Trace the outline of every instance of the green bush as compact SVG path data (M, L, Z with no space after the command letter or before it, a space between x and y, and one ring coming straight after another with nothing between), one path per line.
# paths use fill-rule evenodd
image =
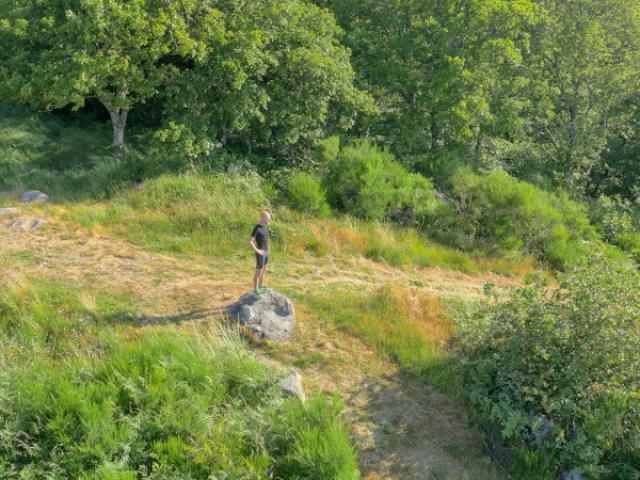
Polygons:
M591 220L598 229L602 237L606 242L615 243L619 236L637 230L636 225L638 216L635 206L627 202L609 197L603 196L591 203L590 214Z
M628 253L638 263L640 263L640 232L627 232L619 235L616 239L615 244L620 247L623 251Z
M586 209L563 193L555 194L548 193L530 184L516 180L503 171L495 171L483 177L466 168L458 168L448 181L447 189L454 201L440 204L425 220L424 227L434 238L466 250L482 249L491 253L525 252L560 269L574 263L589 250L588 241L597 242L598 236L587 215Z
M618 247L623 251L634 259L638 263L640 263L640 209L637 203L633 203L616 198L606 197L604 196L592 203L590 213L592 221L596 226L604 240Z
M287 184L287 199L290 207L297 210L315 214L319 216L326 216L330 210L326 198L326 194L321 185L314 177L307 173L297 173L291 176Z
M553 292L536 285L516 291L510 299L481 309L463 328L463 352L466 358L464 375L468 396L474 408L487 423L498 427L503 440L519 448L542 448L558 470L575 467L593 479L631 479L640 476L640 350L640 306L637 300L640 289L640 278L636 269L627 263L611 262L605 257L588 259L560 278L560 284ZM540 436L545 424L547 433Z
M393 154L366 141L359 141L344 148L330 165L330 170L325 181L330 203L338 209L364 218L379 220L394 217L407 223L429 211L435 204L434 190L430 181L420 175L407 172L395 159Z

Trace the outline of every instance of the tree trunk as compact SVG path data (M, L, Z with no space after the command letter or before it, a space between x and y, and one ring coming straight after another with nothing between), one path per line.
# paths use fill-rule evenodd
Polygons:
M118 151L122 151L124 148L124 136L128 113L128 109L120 109L116 110L109 110L110 115L113 129L113 146L114 150Z
M111 119L113 130L113 140L112 145L115 151L120 152L124 149L124 136L129 108L119 108L115 106L108 95L104 94L104 92L98 92L98 98L108 111ZM122 99L126 99L126 91L119 91L118 96Z

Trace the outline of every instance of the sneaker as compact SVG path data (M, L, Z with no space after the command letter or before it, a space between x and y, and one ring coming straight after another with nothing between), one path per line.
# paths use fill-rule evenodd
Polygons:
M262 297L262 296L259 290L254 290L253 295L254 298L257 299L261 299Z
M269 290L268 287L262 286L263 287L259 287L258 291L263 293Z

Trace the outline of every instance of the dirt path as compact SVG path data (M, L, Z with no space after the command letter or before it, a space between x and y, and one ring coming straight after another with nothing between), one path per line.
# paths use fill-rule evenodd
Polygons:
M273 361L295 366L302 370L308 389L336 393L347 403L346 417L351 426L355 443L360 451L361 469L365 479L479 479L494 479L490 464L481 453L477 435L468 428L466 420L452 401L421 383L405 380L392 363L382 358L357 339L310 315L302 309L299 313L299 324L295 345L281 349L259 349L258 354ZM247 289L251 273L250 259L177 258L148 252L124 240L89 234L69 224L53 221L38 230L10 229L11 219L0 219L0 279L9 280L22 276L34 277L135 296L141 324L174 322L182 328L191 328L195 321L208 322ZM489 281L504 289L517 284L517 280L493 275L468 275L436 269L403 271L360 258L340 260L329 258L309 258L303 265L284 260L275 266L268 283L275 288L294 288L302 292L335 286L343 288L374 289L389 283L425 290L443 296L474 298L482 295L483 285Z

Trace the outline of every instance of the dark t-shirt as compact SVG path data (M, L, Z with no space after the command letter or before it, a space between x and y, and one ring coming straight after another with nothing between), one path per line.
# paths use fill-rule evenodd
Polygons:
M269 249L269 230L268 226L260 225L262 224L258 224L254 227L251 237L256 239L256 245L258 249L268 251Z

